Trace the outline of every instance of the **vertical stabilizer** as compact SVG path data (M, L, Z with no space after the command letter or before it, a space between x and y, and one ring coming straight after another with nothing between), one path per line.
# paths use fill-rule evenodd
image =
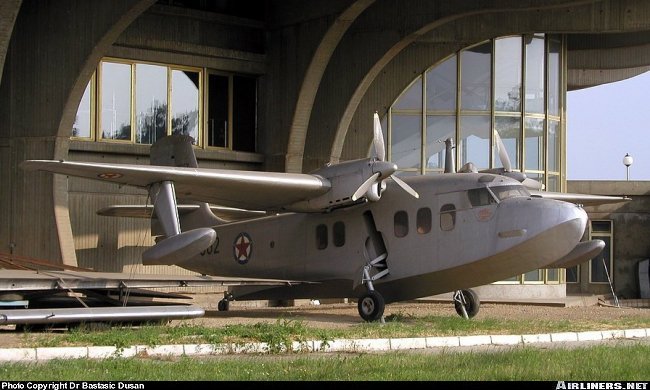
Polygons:
M188 135L175 134L161 138L152 145L150 151L150 165L181 167L198 168L198 165L193 146L194 139ZM226 222L214 215L210 209L209 204L202 202L195 202L183 202L183 204L194 204L199 205L198 209L189 213L185 213L179 216L180 226L180 231L186 231L198 228L222 224ZM168 222L161 221L165 236L169 236L165 227L172 220L167 216L160 216L157 205L155 208L157 218L167 220ZM154 229L154 225L152 225L152 233Z
M184 167L191 167L196 168L198 165L193 148L193 138L188 135L172 135L161 138L152 145L150 151L150 165Z

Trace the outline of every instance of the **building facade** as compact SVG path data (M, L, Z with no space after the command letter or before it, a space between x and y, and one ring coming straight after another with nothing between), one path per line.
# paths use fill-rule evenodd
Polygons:
M10 0L0 4L0 120L0 179L0 251L64 264L117 272L185 272L177 267L139 265L141 254L152 242L148 220L107 218L95 211L113 204L146 204L149 200L143 191L80 179L23 172L18 165L26 159L57 159L148 164L150 143L168 134L181 133L193 136L200 166L267 171L308 172L327 163L365 157L372 142L372 114L377 111L384 120L389 157L407 174L441 174L441 140L451 136L457 145L456 166L471 162L481 169L504 165L493 147L500 137L514 169L542 182L548 190L569 191L565 178L566 92L635 76L650 69L650 3L640 0L450 1L326 0L230 0L214 2L187 0L46 1ZM566 290L564 270L538 270L503 283L527 288L526 293L560 295Z

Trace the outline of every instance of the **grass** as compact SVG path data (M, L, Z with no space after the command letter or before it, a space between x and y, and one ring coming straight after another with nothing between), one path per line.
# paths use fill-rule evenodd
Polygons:
M601 345L570 350L527 347L489 348L485 351L459 352L452 349L365 353L279 353L293 342L312 340L325 341L342 338L385 338L495 334L530 334L613 329L650 328L650 318L643 316L622 318L603 323L597 319L577 322L564 319L526 320L475 318L470 321L454 316L419 316L397 313L386 317L385 323L360 323L351 327L330 329L309 327L302 321L280 317L273 323L262 322L250 325L229 325L217 328L183 324L178 326L156 325L92 330L81 327L58 333L21 333L23 344L30 347L75 346L83 345L127 347L132 345L201 344L264 342L269 345L269 353L254 355L226 355L191 357L158 357L112 358L101 360L55 360L33 363L0 363L0 378L7 381L17 380L24 381L84 380L92 381L125 380L137 381L220 380L243 381L329 380L346 381L455 381L460 380L483 381L529 381L533 380L596 381L647 381L647 374L650 370L650 344L643 342L619 346Z
M574 350L522 348L488 352L446 352L438 353L412 352L397 352L368 354L284 355L232 356L209 358L146 359L134 358L93 361L83 359L67 361L55 360L44 363L21 364L17 363L0 364L0 377L5 381L52 381L59 380L96 381L215 381L220 380L243 381L284 381L288 380L313 381L550 381L647 381L650 370L650 344L628 346L599 346Z
M37 333L23 332L22 337L22 344L27 347L86 346L113 346L121 348L133 345L206 344L265 342L270 346L271 352L279 352L292 343L313 340L324 341L343 338L390 338L452 336L494 334L531 334L612 329L650 328L650 318L642 316L628 317L610 321L604 324L596 320L576 322L563 319L527 320L496 319L492 318L466 320L458 316L416 316L398 313L386 317L385 323L363 323L345 328L330 329L310 327L300 320L280 318L273 323L263 322L245 325L229 325L218 328L189 325L170 326L162 325L149 325L125 328L115 327L102 330L90 330L82 328L73 328L67 332L57 333Z

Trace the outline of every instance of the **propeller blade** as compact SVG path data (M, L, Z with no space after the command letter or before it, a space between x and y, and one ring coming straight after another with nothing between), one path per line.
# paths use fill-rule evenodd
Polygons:
M391 175L391 178L403 189L411 195L416 198L419 198L419 194L411 187L406 183L394 175Z
M527 178L525 178L522 182L522 183L526 188L535 190L539 190L543 189L543 184L540 182L533 179Z
M511 163L508 156L507 151L499 134L498 131L494 130L497 150L501 163L505 171L511 171Z
M376 157L381 161L385 161L385 147L381 125L381 123L378 115L375 111L374 118L373 141Z
M352 201L355 201L363 196L370 188L376 181L377 179L380 175L380 173L378 172L369 177L355 192L351 197Z

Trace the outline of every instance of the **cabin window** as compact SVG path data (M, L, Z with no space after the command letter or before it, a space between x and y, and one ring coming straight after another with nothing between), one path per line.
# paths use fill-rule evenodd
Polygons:
M396 237L405 237L408 233L408 214L404 211L397 211L394 216L394 233Z
M336 247L342 247L345 243L345 226L343 222L337 221L339 222L334 223L333 228L333 242Z
M468 195L470 202L473 207L485 206L498 203L494 197L487 188L483 187L484 188L478 188L469 190Z
M455 223L456 209L453 204L446 204L441 207L440 212L440 226L441 230L446 231L450 231L454 229Z
M322 250L327 248L328 242L328 233L327 226L323 224L316 226L316 243L317 249Z
M420 234L426 234L431 231L432 219L432 214L430 208L422 208L418 210L417 215L416 221L417 227L417 232Z

